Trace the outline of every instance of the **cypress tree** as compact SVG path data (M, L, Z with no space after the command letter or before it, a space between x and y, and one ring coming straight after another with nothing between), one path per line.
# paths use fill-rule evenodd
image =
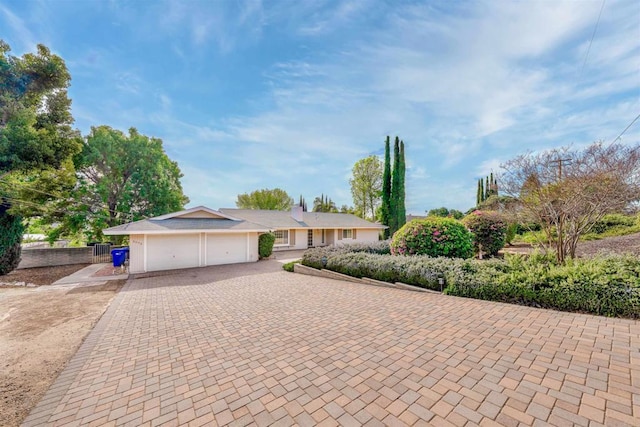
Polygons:
M476 202L476 206L478 206L482 201L482 179L479 179L477 183L477 189Z
M492 177L492 194L497 195L497 182L495 177Z
M498 188L497 177L493 177L493 180L492 191L494 195L498 196Z
M484 187L485 194L484 199L487 200L490 196L490 189L489 176L487 176L485 180L485 189Z
M397 229L401 228L406 222L405 192L405 176L406 172L405 159L404 142L400 140L399 159L400 159L399 164L400 171L399 172L399 181L397 205Z
M398 137L396 136L394 143L393 168L392 171L391 199L390 206L390 219L389 223L390 231L390 235L393 235L398 228L398 209L400 181L400 142Z
M380 220L383 225L390 226L391 200L391 173L390 150L390 137L387 135L385 143L384 170L383 174L382 201L380 213L381 217ZM390 238L390 228L384 230L384 235L385 239Z

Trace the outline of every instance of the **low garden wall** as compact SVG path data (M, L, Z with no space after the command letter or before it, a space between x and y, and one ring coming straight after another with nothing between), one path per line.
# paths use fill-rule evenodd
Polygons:
M93 247L76 247L72 248L53 248L31 249L23 249L21 253L21 261L17 269L39 267L44 267L75 264L87 264L92 263L93 251Z

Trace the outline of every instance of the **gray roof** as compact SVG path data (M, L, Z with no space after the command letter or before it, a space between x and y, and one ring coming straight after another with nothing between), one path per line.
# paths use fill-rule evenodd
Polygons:
M203 210L209 213L216 212L204 207L198 207L183 211L112 227L102 231L106 235L123 235L170 232L227 231L231 232L256 231L260 232L275 229L304 228L314 228L337 229L344 228L373 229L382 229L387 228L380 224L370 222L351 214L335 213L303 212L303 221L298 221L293 218L290 211L230 209L220 209L217 213L231 218L205 218L181 217L181 215L193 215L194 211Z
M272 228L279 228L283 229L290 228L358 228L381 229L387 228L383 225L368 221L351 214L339 213L309 212L303 212L303 221L296 221L291 215L291 211L257 210L222 208L218 211L228 215Z
M237 221L226 219L200 218L183 218L155 219L151 218L104 229L103 234L108 235L133 234L137 232L145 233L149 232L178 231L219 230L238 231L268 231L270 228L247 221Z

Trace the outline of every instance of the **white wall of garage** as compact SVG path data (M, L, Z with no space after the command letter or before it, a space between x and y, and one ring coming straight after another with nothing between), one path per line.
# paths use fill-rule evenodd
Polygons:
M258 261L258 232L249 233L202 233L131 235L130 240L130 273L136 273L196 267Z

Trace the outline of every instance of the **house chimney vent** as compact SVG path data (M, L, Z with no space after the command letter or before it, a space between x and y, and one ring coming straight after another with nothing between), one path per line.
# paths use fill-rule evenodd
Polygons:
M291 215L294 220L301 222L303 221L303 207L301 206L293 206L291 209Z

